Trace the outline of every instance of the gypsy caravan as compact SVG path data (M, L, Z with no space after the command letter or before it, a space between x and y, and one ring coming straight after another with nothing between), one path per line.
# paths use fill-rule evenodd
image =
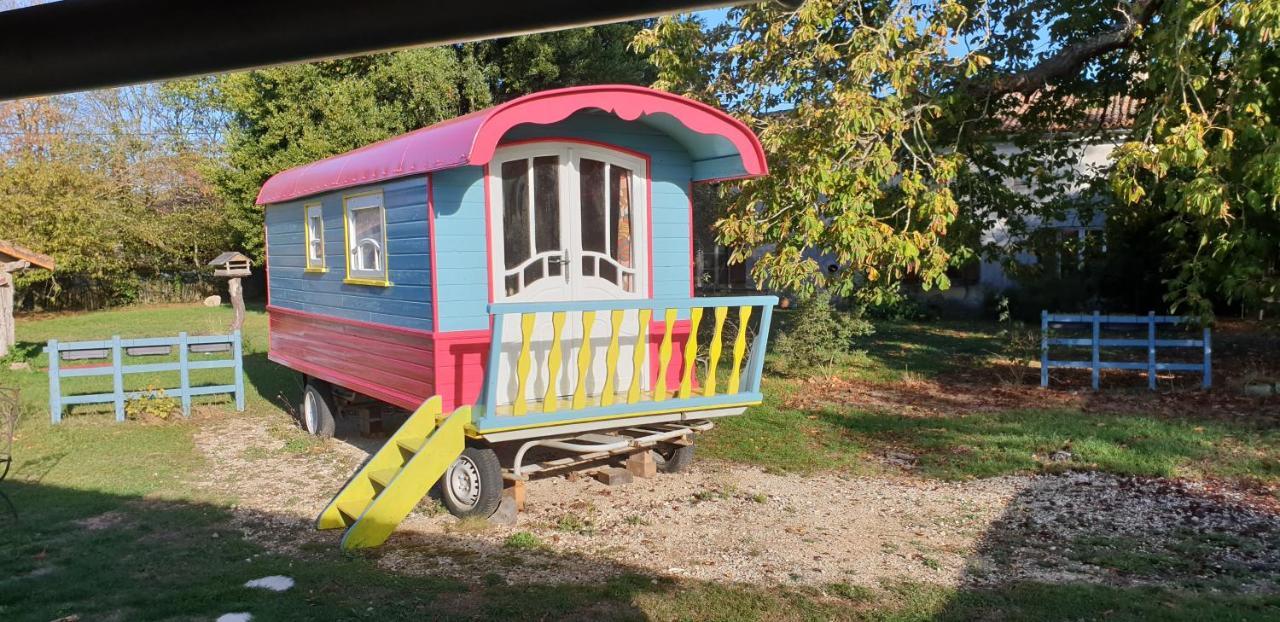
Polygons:
M761 401L760 379L774 296L694 298L692 184L765 175L768 167L759 141L745 125L713 107L649 88L610 85L569 88L538 93L280 173L265 182L257 201L265 210L271 359L305 375L302 419L311 433L332 434L335 415L354 403L370 401L413 412L316 520L319 528L346 528L345 548L380 544L437 480L445 506L459 516L489 516L499 504L503 486L586 461L639 452L674 470L690 460L692 433ZM568 456L537 462L531 457L550 448Z

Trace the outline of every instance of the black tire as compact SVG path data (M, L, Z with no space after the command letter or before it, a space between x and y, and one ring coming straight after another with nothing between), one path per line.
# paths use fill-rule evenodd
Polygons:
M467 446L459 457L446 471L437 484L439 498L451 514L460 518L476 517L487 518L496 511L500 503L503 490L503 480L500 462L495 452L487 447Z
M687 472L692 466L695 455L694 445L691 443L687 445L659 444L652 452L655 458L657 471L664 473L680 473Z
M301 409L302 427L311 434L323 438L333 438L335 430L335 416L336 410L331 386L327 383L313 379L308 378L304 390Z

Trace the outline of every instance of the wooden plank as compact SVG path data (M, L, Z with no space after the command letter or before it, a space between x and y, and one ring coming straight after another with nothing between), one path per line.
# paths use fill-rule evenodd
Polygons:
M717 376L717 370L722 353L723 343L723 328L728 310L728 306L719 306L714 308L714 315L715 325L709 348L708 370L704 382L703 396L708 397L715 395Z
M619 342L621 326L626 312L622 310L612 310L610 318L611 331L609 342L606 351L606 374L605 383L600 396L600 405L607 406L613 404L615 399L615 380L617 373L617 363L620 349ZM634 373L639 373L637 369Z
M679 390L679 398L689 398L692 393L692 382L697 350L697 337L698 327L704 310L699 307L695 307L690 310L690 333L685 345L683 357L683 370Z
M592 358L591 336L594 326L595 311L582 311L582 330L583 334L580 343L577 365L577 376L575 380L575 387L572 399L572 409L582 409L586 403L586 390Z
M562 342L563 328L567 314L563 312L552 312L552 320L553 334L547 361L548 376L548 383L543 398L543 413L556 412L559 404L557 387L560 379L562 360Z
M653 400L658 401L664 401L667 397L667 376L672 353L672 336L678 310L674 308L668 308L665 313L663 338L660 343L657 376L653 392Z
M749 320L753 307L749 305L739 306L739 324L732 355L732 368L728 383L728 393L733 394L739 393L741 389L741 364L746 351L746 336Z

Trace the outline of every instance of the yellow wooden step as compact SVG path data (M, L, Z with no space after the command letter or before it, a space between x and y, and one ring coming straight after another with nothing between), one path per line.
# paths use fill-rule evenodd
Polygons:
M368 476L374 483L383 488L386 488L392 480L401 470L400 468L388 468L375 471L369 473Z
M337 508L342 515L350 522L355 522L364 512L369 505L368 501L349 500L337 503Z
M426 437L416 436L407 438L397 439L397 445L401 448L412 453L416 453L422 446L426 439Z

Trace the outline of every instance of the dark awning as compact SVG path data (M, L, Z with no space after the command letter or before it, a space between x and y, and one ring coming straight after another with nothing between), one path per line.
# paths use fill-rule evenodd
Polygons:
M625 20L731 4L734 0L493 0L483 3L416 0L223 0L214 2L182 0L67 0L0 12L0 100L112 86L416 46L436 45Z

